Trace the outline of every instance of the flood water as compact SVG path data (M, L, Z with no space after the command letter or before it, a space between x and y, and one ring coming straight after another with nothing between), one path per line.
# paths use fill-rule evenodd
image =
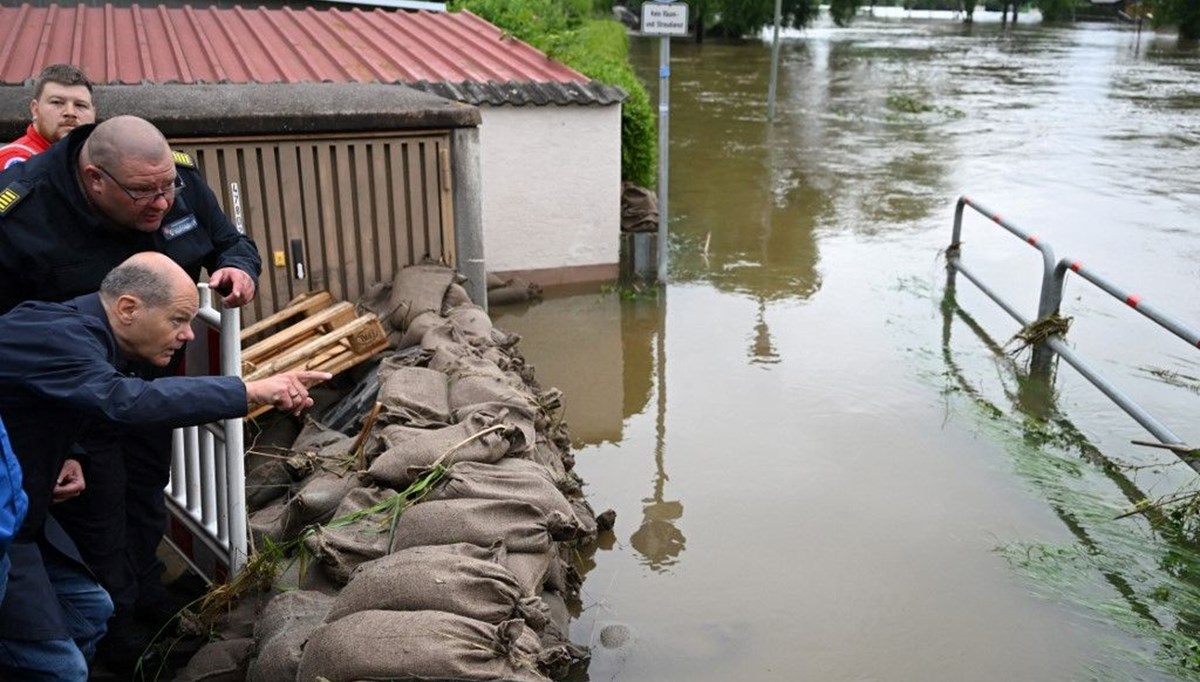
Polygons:
M586 573L573 638L594 648L589 680L1199 680L1200 562L1166 519L1115 518L1141 495L1167 495L1195 479L1185 466L1104 467L1101 460L1144 465L1175 460L1129 441L1151 438L1065 364L1059 367L1049 403L1034 408L1021 377L1026 358L997 355L1019 326L961 277L955 306L947 300L944 261L957 196L964 193L1196 327L1200 321L1200 54L1164 37L1110 25L1042 26L1031 16L1007 29L982 11L974 27L924 12L860 19L844 30L823 24L791 36L782 47L777 122L765 123L770 44L673 44L671 95L671 283L660 296L628 299L615 292L560 293L528 307L492 309L497 326L523 334L522 348L544 385L562 388L579 471L595 508L618 511L613 536L579 558ZM1076 278L1069 282L1063 312L1075 319L1068 337L1076 349L1190 443L1200 442L1200 353ZM1035 317L1040 263L1037 252L981 219L967 216L962 258L1030 318ZM657 103L658 40L634 38L634 58Z

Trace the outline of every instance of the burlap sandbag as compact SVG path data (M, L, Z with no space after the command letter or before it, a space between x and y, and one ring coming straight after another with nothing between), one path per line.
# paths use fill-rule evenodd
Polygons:
M322 526L304 540L306 546L320 560L322 568L335 583L344 584L349 580L351 574L360 564L387 555L392 519L391 513L380 512L369 514L363 518L343 524L339 520L398 496L393 490L370 487L364 487L351 490L341 502L333 515L334 525Z
M460 423L444 428L431 430L426 434L401 442L386 450L372 461L367 473L375 481L401 489L411 484L421 470L428 468L444 456L443 464L466 461L491 462L499 460L508 452L510 444L504 431L497 431L473 438L464 444L468 438L501 423L499 416L481 410Z
M495 415L497 423L502 423L512 428L507 432L506 437L509 443L507 454L516 456L529 449L536 440L535 412L524 406L494 402L474 404L458 408L452 412L452 420L457 423L469 420L474 413L481 412L487 415Z
M441 551L434 547L414 547L362 564L356 569L327 616L329 623L356 612L373 609L400 611L443 611L494 624L520 617L536 632L543 632L548 614L546 607L537 597L524 596L516 577L500 563Z
M349 438L345 434L327 427L313 420L309 419L291 446L291 450L298 453L310 452L314 453L331 444Z
M550 441L538 436L533 446L513 455L514 456L537 464L545 468L551 478L555 481L556 485L563 486L569 478L568 469L565 465L561 451Z
M510 552L545 552L554 540L570 540L577 529L571 519L557 512L546 513L529 503L510 500L468 500L439 500L420 502L402 513L396 528L393 551L416 546L466 542L487 546L501 539Z
M351 490L365 484L358 475L352 474L343 476L333 472L323 471L308 478L288 503L283 522L284 537L290 539L295 537L307 526L328 521L340 503Z
M429 427L451 424L447 375L440 372L420 367L399 367L389 372L382 378L377 400L383 405L379 419L384 423L401 423Z
M416 316L408 326L398 343L397 348L404 349L421 345L426 334L433 330L450 323L444 316L432 311L428 311Z
M469 343L476 346L491 344L492 338L493 322L486 312L480 307L473 304L459 306L449 310L446 316L450 324L454 325Z
M307 590L293 590L274 597L263 610L254 630L256 655L250 663L246 675L247 682L276 682L296 679L303 645L314 631L321 626L333 603L333 597Z
M184 668L174 678L176 682L241 682L246 679L246 668L254 643L250 638L219 640L205 645L195 653Z
M254 511L261 509L275 499L282 496L290 490L293 480L289 471L281 460L268 460L248 472L245 479L245 499L247 510Z
M550 614L545 630L541 634L542 653L539 659L539 667L554 679L563 679L568 675L571 668L585 662L590 656L587 649L571 642L569 636L570 611L561 594L548 589L540 595Z
M356 682L362 680L426 681L442 680L502 682L545 682L546 678L535 670L541 647L537 636L517 619L494 625L439 611L392 611L371 610L350 614L315 631L305 646L297 679L307 682L321 677L333 682Z
M261 548L265 546L267 540L277 543L284 541L284 519L287 509L286 504L281 502L263 508L249 515L248 523L254 547Z
M443 301L444 310L451 309L460 305L472 303L469 293L462 285L456 282L449 287Z
M582 525L575 515L575 509L554 484L545 469L537 464L519 459L505 458L494 464L466 462L453 465L426 497L427 500L444 499L470 499L515 500L527 502L537 507L547 514L554 512L571 519L582 529Z
M500 560L513 574L521 585L522 594L531 595L539 593L546 584L547 577L551 570L551 563L557 560L557 553L552 550L541 552L507 552Z
M415 265L401 269L394 279L387 307L392 313L389 321L395 329L404 330L419 315L426 312L440 313L447 290L456 278L456 273L448 267L436 265Z

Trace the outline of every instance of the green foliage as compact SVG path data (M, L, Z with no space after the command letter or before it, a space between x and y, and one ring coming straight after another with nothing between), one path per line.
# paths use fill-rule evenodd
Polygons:
M708 21L716 22L711 28L713 33L730 37L740 37L756 33L766 26L774 23L774 0L700 0L689 4L696 16L703 16ZM816 16L817 2L810 0L785 0L781 3L782 25L799 28L807 25ZM834 0L834 4L853 5L850 16L856 11L860 0Z
M1193 42L1200 41L1200 0L1158 0L1152 3L1156 25L1165 25L1170 24L1177 25L1180 40L1186 42Z
M592 13L603 4L592 0L451 0L451 11L467 9L494 24L512 36L527 43L594 80L621 88L629 95L622 105L622 178L642 186L653 187L655 183L657 157L655 116L644 85L637 77L628 61L628 38L622 25L610 19L592 19Z
M1042 16L1044 22L1059 22L1070 21L1074 19L1075 9L1078 5L1077 0L1038 0L1037 4Z

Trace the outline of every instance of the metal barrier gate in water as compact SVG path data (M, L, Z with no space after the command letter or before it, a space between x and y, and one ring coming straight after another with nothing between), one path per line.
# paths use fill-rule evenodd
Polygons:
M946 252L949 286L953 287L956 273L962 274L1026 329L1032 323L984 283L961 262L961 237L964 208L969 207L1038 250L1043 259L1043 274L1036 322L1056 316L1060 310L1067 273L1072 272L1190 344L1193 348L1200 347L1200 332L1145 302L1139 295L1128 292L1071 257L1056 260L1053 248L1035 235L1026 232L987 208L962 195L957 202L951 243ZM1031 373L1045 378L1049 376L1050 361L1056 353L1100 390L1166 447L1177 455L1195 471L1200 472L1200 459L1192 448L1078 355L1057 335L1052 335L1034 346Z
M236 574L245 564L247 556L247 522L245 498L243 419L237 418L199 426L176 429L173 433L171 476L166 491L167 504L174 516L185 525L193 538L200 540L215 557L227 567L229 576ZM219 312L212 306L212 293L206 284L199 284L200 304L197 320L220 334L220 374L241 377L240 312L238 308L224 308Z

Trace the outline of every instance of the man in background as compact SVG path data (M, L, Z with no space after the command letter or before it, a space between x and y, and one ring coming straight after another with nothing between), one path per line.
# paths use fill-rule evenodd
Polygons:
M32 156L43 152L78 126L95 122L96 115L92 100L93 85L80 68L69 64L55 64L45 68L36 79L34 96L30 104L31 120L25 135L0 148L0 171L25 161Z

